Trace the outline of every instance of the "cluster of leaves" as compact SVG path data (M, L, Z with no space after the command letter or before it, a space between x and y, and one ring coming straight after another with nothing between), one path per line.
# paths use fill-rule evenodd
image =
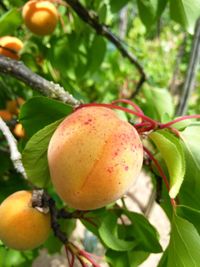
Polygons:
M25 45L21 55L22 61L35 72L48 79L59 83L77 98L87 102L100 101L110 101L121 96L129 96L134 90L138 76L137 69L124 59L113 45L97 34L88 26L68 7L58 6L62 20L53 35L43 38L34 36L24 26L19 9L26 1L5 0L0 8L0 36L7 35L14 35L22 39ZM116 1L112 0L96 1L84 0L83 3L88 10L94 10L98 16L99 21L107 25L120 35L120 19L118 14L124 7L128 18L125 35L128 47L142 62L149 75L149 80L136 100L147 115L156 120L165 123L174 118L175 108L172 97L166 89L170 81L178 47L181 43L183 32L182 28L171 21L170 17L179 23L192 34L196 19L200 13L199 0L158 1L160 0ZM199 185L200 159L198 150L200 123L188 121L173 125L179 132L179 138L167 129L155 131L150 134L149 144L169 178L170 184L170 196L177 199L178 205L175 210L171 206L169 197L163 189L162 194L164 201L162 205L171 223L171 229L170 242L160 262L158 267L169 267L174 266L185 267L195 267L199 265L200 249L200 214ZM20 96L27 100L21 109L19 119L26 131L26 138L19 140L19 148L23 153L23 163L28 175L28 180L35 185L46 189L56 199L60 208L64 205L58 198L51 185L47 161L47 149L49 141L55 129L63 118L72 112L72 108L62 103L39 96L22 83L2 75L0 79L0 109L5 108L6 100ZM87 214L88 218L95 224L82 220L83 225L96 236L106 249L106 260L110 266L121 267L137 267L152 253L160 253L162 250L156 230L143 215L129 211L125 207L113 205ZM15 172L10 161L5 140L0 135L0 200L18 189L28 188L28 184ZM0 266L28 266L38 254L38 250L23 253L5 249L2 244L0 248ZM52 235L44 245L50 253L59 251L62 244ZM67 231L68 237L73 230L76 223L72 220L63 222L63 229ZM158 41L156 23L162 19L164 25ZM158 174L153 165L150 174L154 182ZM191 36L187 39L189 49ZM168 57L164 55L170 51ZM124 217L127 223L123 223Z

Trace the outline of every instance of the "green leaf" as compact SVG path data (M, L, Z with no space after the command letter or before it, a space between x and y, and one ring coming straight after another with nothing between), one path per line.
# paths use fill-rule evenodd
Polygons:
M200 252L200 237L195 227L191 223L184 219L174 214L172 225L170 240L168 251L168 262L167 267L177 266L178 267L195 267L199 266Z
M161 258L157 267L167 267L168 255L168 249L167 247L163 254Z
M138 251L134 250L132 251L128 251L128 255L129 263L128 267L137 267L145 261L149 255L149 253L144 251Z
M91 220L96 224L94 225L86 220L86 219L81 220L82 224L91 232L98 237L99 237L99 233L98 230L104 219L108 212L105 208L101 208L93 211L88 212L85 216L85 218L89 218L89 220Z
M173 117L174 113L174 106L172 97L170 93L166 89L158 88L153 88L149 87L144 89L144 92L146 99L148 111L151 113L148 115L157 120L162 121L160 122L165 122L165 117L167 114L168 118L168 120Z
M49 142L53 133L58 126L61 122L63 120L59 120L45 127L34 135L31 138L26 145L26 146L22 154L22 161L28 176L28 180L32 182L35 185L42 188L48 186L50 178L47 157L47 151Z
M137 0L138 9L139 11L139 15L144 25L145 25L147 29L151 27L155 20L157 11L157 4L158 0Z
M6 249L5 247L0 247L0 267L12 267L10 266L20 267L31 266L33 260L36 255L37 254L32 251L26 251L22 252L10 249Z
M88 51L88 71L90 71L92 73L99 69L100 66L103 61L104 57L105 57L106 49L106 42L103 37L96 35L89 50Z
M180 205L181 206L177 206L176 210L177 214L178 215L183 218L187 220L192 223L195 227L199 234L200 236L200 211L186 206Z
M179 130L182 130L183 132L184 129L192 124L194 124L194 120L192 119L186 119L188 120L183 120L179 122L173 124L173 128L175 128Z
M106 260L109 264L112 267L130 267L128 257L127 252L117 252L112 250L108 250L106 253Z
M58 101L44 97L36 97L32 98L24 104L21 108L19 117L20 121L23 125L28 136L29 137L30 137L45 126L54 122L62 118L67 116L68 114L72 112L72 108L69 106Z
M1 175L10 167L11 163L10 159L9 154L2 151L0 151L0 175Z
M0 17L0 36L12 34L23 22L22 19L21 12L18 8L14 8L12 9L11 9Z
M57 252L60 252L62 246L62 242L56 237L55 236L52 232L50 235L43 245L48 251L49 254L53 254Z
M182 184L185 172L185 161L183 147L181 141L172 134L164 130L159 130L161 131L156 131L151 133L149 136L155 144L158 149L160 152L167 166L170 178L170 190L169 194L171 198L175 198L179 191Z
M181 24L189 33L193 34L194 32L195 25L196 21L200 16L200 0L179 0L173 1L175 0L170 0L170 12L172 19Z
M107 8L108 8L106 4L104 3L101 7L98 12L99 20L100 23L105 23L107 14Z
M117 252L112 250L108 250L106 253L106 259L110 266L115 267L138 267L149 255L149 253L143 251L139 251L133 250L126 252Z
M131 0L122 0L118 1L114 0L110 0L111 11L114 13L116 13L120 11L120 9L121 9Z
M156 230L143 215L140 214L135 212L131 212L127 210L123 210L124 214L129 218L132 223L132 233L138 243L136 247L144 251L156 253L162 252L162 248L159 242L158 238L158 234Z
M186 166L186 172L183 184L180 193L180 200L182 204L190 206L199 210L200 208L200 197L199 199L200 193L200 153L199 149L200 145L200 127L197 123L197 125L192 125L188 127L182 132L181 131L180 135L183 141L185 150Z
M69 34L64 36L60 36L60 37L56 39L52 39L51 48L49 52L48 58L50 59L52 66L53 66L63 73L64 75L71 70L72 66L74 67L75 59L74 55L77 53L78 46L79 40L77 40L77 35L72 33L71 35ZM73 47L71 47L70 42L70 41L73 37Z
M161 16L165 9L168 2L168 0L160 0L159 2L158 0L157 13L157 17L159 18Z
M117 221L118 217L113 213L110 212L104 219L99 229L99 233L100 237L107 247L113 249L111 250L120 251L125 251L133 249L136 245L137 244L136 241L127 241L120 239L117 235Z

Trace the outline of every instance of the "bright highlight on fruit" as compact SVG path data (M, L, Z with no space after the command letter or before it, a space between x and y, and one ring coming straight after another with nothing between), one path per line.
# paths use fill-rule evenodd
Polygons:
M59 16L56 8L51 2L47 1L43 1L31 0L33 1L28 1L24 6L22 10L22 15L25 23L28 29L37 35L38 35L42 36L51 34L54 31L58 21Z
M65 119L58 127L51 138L48 150L48 160L51 178L58 194L69 206L81 210L90 210L102 207L119 199L131 186L141 170L143 159L143 148L138 134L134 127L127 122L121 120L113 110L102 107L92 107L84 107L76 111Z
M25 131L21 123L17 123L14 128L13 131L13 132L17 137L21 138L25 137Z
M23 44L21 40L15 37L9 36L3 36L5 37L0 37L0 54L11 58L17 60L20 58L19 53L22 48L23 48Z
M50 224L50 215L42 213L36 209L32 207L31 201L32 197L32 193L28 191L18 191L11 195L3 201L0 207L0 239L4 244L10 248L18 250L26 250L33 249L39 246L45 242L49 234L51 229Z

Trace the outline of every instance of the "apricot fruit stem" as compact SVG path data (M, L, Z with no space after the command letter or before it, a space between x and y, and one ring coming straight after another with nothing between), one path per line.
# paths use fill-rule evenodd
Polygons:
M72 255L76 256L80 263L82 267L84 267L88 265L85 262L85 260L90 263L91 263L93 267L100 267L100 265L96 263L92 257L93 257L93 255L89 253L84 250L80 249L72 243L70 242L69 242L65 245L65 249L66 251L67 257L69 256L68 253L69 251ZM73 264L71 264L70 267L73 267ZM74 264L74 259L73 262Z

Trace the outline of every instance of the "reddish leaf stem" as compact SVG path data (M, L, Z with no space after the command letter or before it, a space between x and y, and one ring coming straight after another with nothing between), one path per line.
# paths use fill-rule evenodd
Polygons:
M92 255L89 253L83 250L79 250L80 255L81 255L85 258L91 263L92 263L93 267L102 267L100 265L95 262L92 258Z
M69 242L65 246L66 254L68 250L69 251L70 251L73 256L77 256L76 257L79 261L83 267L89 266L83 261L83 257L84 258L89 262L91 263L93 267L101 267L100 265L95 262L92 258L92 254L89 253L84 250L82 250L77 247L73 244ZM73 259L73 263L74 265L74 257ZM69 267L73 267L73 265L69 265L71 266ZM67 256L68 258L68 253Z
M169 193L170 188L169 183L165 174L160 164L159 163L148 149L144 146L143 147L144 150L148 156L154 163L159 173L163 180L163 181L165 184L168 191ZM174 199L170 199L171 201L172 206L176 206L176 203Z
M113 100L112 104L121 103L125 103L130 105L138 112L142 114L144 114L140 107L130 100L126 99L118 99L114 101Z
M77 256L78 259L82 267L88 267L88 266L83 260L80 256Z
M89 107L94 106L104 107L108 108L121 110L123 111L131 114L141 118L145 121L149 122L151 125L152 129L158 128L156 127L160 124L158 122L152 119L147 116L144 115L139 112L134 111L128 108L123 107L111 104L95 103L90 103L88 104L81 104L77 109L85 107Z
M160 124L159 127L161 129L168 128L172 125L178 122L183 121L189 119L200 118L200 115L198 114L194 115L188 115L180 117L174 120L164 124Z

